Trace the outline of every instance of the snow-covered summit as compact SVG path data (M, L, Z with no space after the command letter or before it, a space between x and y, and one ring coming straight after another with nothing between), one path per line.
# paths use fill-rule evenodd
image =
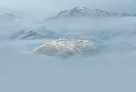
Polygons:
M47 20L53 19L66 18L81 17L117 17L115 16L122 17L126 17L131 16L136 17L136 14L135 14L121 13L123 14L113 12L109 12L105 10L97 9L90 9L85 7L79 8L81 7L76 7L74 8L73 8L69 10L64 10L59 13L54 17L47 18Z
M66 10L62 11L55 16L56 17L48 18L49 19L63 18L72 17L106 17L115 16L119 16L119 14L118 13L110 12L104 10L98 9L90 9L85 7L79 8L81 7L75 7L75 8L68 10Z
M85 7L82 8L76 7L70 10L66 10L61 12L57 15L58 17L65 16L74 16L72 17L77 16L107 16L118 15L115 13L110 13L106 11L98 9L89 9Z

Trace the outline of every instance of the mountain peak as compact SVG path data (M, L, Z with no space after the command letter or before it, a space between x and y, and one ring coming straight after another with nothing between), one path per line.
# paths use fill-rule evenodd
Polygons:
M83 7L76 7L71 10L80 10L87 9L89 8Z
M65 18L80 17L106 17L115 16L119 16L119 14L106 11L99 9L91 9L84 7L76 7L74 8L73 8L69 10L64 10L57 14L55 17L49 18L46 20L51 19Z
M132 14L124 13L121 14L113 12L109 12L101 9L91 9L84 7L77 7L73 8L69 10L64 10L59 13L54 17L47 18L46 20L58 19L65 18L73 18L77 17L75 18L82 17L87 17L98 18L101 17L99 18L113 17L130 17L128 16L132 17L136 17L136 14Z

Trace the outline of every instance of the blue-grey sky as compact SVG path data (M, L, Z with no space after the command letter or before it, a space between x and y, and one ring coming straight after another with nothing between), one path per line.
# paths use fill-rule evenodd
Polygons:
M81 7L95 8L99 8L105 10L116 12L121 12L136 13L136 1L134 0L3 0L1 1L0 2L0 11L8 12L14 14L16 14L22 17L29 19L39 20L44 19L48 17L56 15L56 14L62 10L66 9L70 9L76 7L76 6Z

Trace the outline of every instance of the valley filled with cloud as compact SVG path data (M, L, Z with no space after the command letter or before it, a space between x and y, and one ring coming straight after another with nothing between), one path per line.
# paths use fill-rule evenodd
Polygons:
M62 5L65 2L60 0L52 1L44 1L45 3L47 2L50 6L43 7L46 13L39 13L43 10L39 11L30 13L29 9L33 9L34 10L37 4L30 4L28 11L22 6L19 7L20 3L15 0L11 3L17 3L18 5L14 4L10 4L5 1L0 4L3 11L0 12L0 92L92 92L132 92L136 91L135 85L136 85L135 75L136 69L136 14L135 9L132 9L136 3L132 0L128 1L127 0L113 1L119 3L116 5L121 7L115 7L115 3L110 7L110 3L108 1L104 0L102 4L98 3L97 4L98 0L93 2L86 0L86 2L82 4L82 1L78 0L72 1L64 1L69 2L67 6ZM97 5L101 5L96 9L92 9L96 6L89 7L89 3L94 3L97 7ZM72 2L84 7L77 7L73 8L74 4L70 5ZM121 8L132 4L132 6L123 9ZM22 9L22 15L20 18L21 12L17 11ZM50 13L49 10L53 10L54 13ZM22 1L25 6L26 0ZM42 0L36 2L41 4ZM37 9L41 9L40 4ZM7 6L11 8L13 10L8 9ZM50 15L49 18L45 16ZM14 10L13 15L11 12ZM53 4L55 6L52 8ZM12 7L13 5L16 7ZM56 7L60 5L62 6ZM108 10L109 6L110 10ZM38 14L34 15L31 14Z

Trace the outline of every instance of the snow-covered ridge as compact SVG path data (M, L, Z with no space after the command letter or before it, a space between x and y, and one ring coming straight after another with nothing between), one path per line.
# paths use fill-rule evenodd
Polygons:
M119 15L115 13L110 13L106 11L98 9L89 9L85 7L81 8L76 7L70 10L66 10L59 13L56 17L67 16L74 16L72 17L77 16L106 16L110 15L114 16L115 15Z
M55 56L63 56L61 57L65 56L69 56L77 54L85 55L93 53L96 49L96 45L94 43L84 40L69 40L63 39L60 39L50 42L44 44L37 48L33 51L35 53L48 55Z
M60 11L62 12L58 13L55 17L48 18L47 20L61 18L76 17L113 17L117 16L120 17L135 16L136 18L136 14L132 14L124 13L121 14L113 12L109 12L104 10L98 9L91 9L84 7L83 8L75 7L75 8L68 10Z
M16 33L11 36L12 39L16 38L23 39L42 39L47 38L54 39L55 37L55 39L59 37L59 35L57 33L52 30L45 28L47 27L42 26L40 27L36 27L32 28L34 27L26 29L20 31Z
M3 12L0 11L0 39L4 39L11 38L12 33L13 35L20 31L29 27L32 25L32 24L33 23L28 20L18 16L11 14Z

